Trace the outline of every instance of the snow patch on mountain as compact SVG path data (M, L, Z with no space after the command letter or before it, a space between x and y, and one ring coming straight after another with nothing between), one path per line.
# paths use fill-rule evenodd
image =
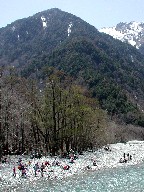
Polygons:
M15 31L16 27L14 25L12 28L13 33Z
M45 17L43 15L41 18L44 30L47 26L47 22Z
M135 46L138 50L141 45L141 41L143 41L144 39L144 23L140 22L138 22L132 21L134 22L126 23L120 23L113 27L107 28L103 28L98 31L103 32L112 36L113 36L113 38L121 40L123 42L127 42L133 46Z
M71 32L72 23L71 21L68 27L68 31L67 29L68 33L68 37L69 36Z
M131 22L130 26L131 30L135 31L136 32L141 32L143 28L141 27L141 23L139 22Z
M18 42L20 39L20 35L18 33Z

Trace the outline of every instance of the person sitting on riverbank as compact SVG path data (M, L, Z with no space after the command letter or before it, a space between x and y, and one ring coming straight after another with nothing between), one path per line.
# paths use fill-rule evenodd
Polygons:
M56 160L56 157L55 159L52 163L52 166L60 166L60 162Z
M45 161L45 166L49 166L50 165L49 161Z
M64 171L65 170L69 170L70 166L68 165L66 165L62 167Z
M111 151L110 147L107 145L108 146L104 146L104 150L107 151Z
M74 163L74 157L71 157L69 163Z
M96 161L95 159L93 162L93 166L97 166Z
M86 170L90 170L91 168L88 164L85 168Z
M120 158L119 163L127 163L128 160L125 158Z
M123 163L123 159L121 158L120 157L119 163Z

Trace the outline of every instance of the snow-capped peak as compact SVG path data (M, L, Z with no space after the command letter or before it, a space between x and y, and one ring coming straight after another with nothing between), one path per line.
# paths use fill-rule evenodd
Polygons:
M107 28L103 28L98 31L103 32L112 36L116 39L118 39L124 42L127 42L132 45L136 47L137 48L139 48L141 45L141 43L144 43L144 23L140 22L138 22L132 21L134 22L126 23L120 23L118 24L114 27Z

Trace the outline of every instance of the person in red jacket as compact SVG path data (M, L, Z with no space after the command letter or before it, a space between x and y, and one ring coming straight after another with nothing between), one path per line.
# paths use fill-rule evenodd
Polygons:
M70 166L68 165L64 165L66 166L63 166L64 171L65 170L69 170Z

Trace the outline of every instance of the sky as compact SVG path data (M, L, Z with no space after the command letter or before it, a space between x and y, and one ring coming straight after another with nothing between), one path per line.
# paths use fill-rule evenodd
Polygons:
M28 17L45 10L53 8L58 8L62 10L73 14L77 16L94 26L98 29L105 27L112 27L119 23L120 22L132 22L130 21L144 22L144 0L0 0L0 28L5 26L15 21L16 20Z

